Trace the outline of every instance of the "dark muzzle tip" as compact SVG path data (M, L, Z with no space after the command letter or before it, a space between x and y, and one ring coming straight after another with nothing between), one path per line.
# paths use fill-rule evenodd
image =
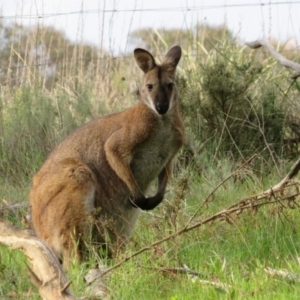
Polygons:
M169 108L169 105L167 104L159 104L157 105L156 106L156 111L159 113L157 114L164 115L168 112Z

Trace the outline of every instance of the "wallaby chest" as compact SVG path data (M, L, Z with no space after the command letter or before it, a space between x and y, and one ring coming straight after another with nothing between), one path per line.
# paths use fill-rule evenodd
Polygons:
M176 130L170 123L165 123L167 124L162 124L162 126L152 132L144 141L133 150L132 160L130 166L133 174L137 182L142 190L147 189L148 185L153 181L174 155L178 150L178 139L181 139L180 134Z

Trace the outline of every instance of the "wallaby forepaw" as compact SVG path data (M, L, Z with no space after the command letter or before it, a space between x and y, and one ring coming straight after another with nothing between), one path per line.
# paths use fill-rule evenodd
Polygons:
M139 208L143 210L151 210L153 209L162 202L163 198L163 196L159 194L152 197L146 198L145 196L141 196L137 198L133 199L130 199L131 205L137 208Z
M129 197L130 202L133 207L143 209L142 207L144 206L147 201L147 198L143 195L142 195L138 197Z

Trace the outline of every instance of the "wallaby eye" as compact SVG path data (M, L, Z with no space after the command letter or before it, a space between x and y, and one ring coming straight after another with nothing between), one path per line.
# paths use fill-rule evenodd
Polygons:
M153 85L152 84L148 84L146 85L149 92L150 91L153 89Z
M172 83L168 83L167 86L167 88L171 91L172 91L174 84Z

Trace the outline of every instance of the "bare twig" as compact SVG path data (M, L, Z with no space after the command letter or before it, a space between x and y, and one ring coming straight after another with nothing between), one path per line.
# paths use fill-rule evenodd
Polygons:
M293 69L295 72L291 77L291 79L295 79L299 77L300 75L300 64L294 62L290 60L289 60L275 50L275 49L267 40L263 39L259 40L257 40L253 42L247 42L246 45L248 45L250 48L255 49L262 47L262 46L266 48L271 55L281 64L286 67L289 68Z
M69 287L70 283L67 279L56 257L50 249L30 230L22 230L4 221L0 221L0 243L4 244L13 249L19 249L23 251L32 264L32 269L29 268L33 282L36 284L43 299L64 300L69 300L76 299L72 294ZM297 206L296 200L300 195L299 182L290 182L298 173L300 169L300 159L298 159L286 176L276 185L261 194L243 199L227 208L222 210L215 214L197 222L191 225L192 218L189 220L186 226L170 235L163 238L139 250L124 258L112 267L105 270L98 276L96 276L96 281L121 265L134 257L182 234L217 220L229 220L231 215L241 213L247 210L256 210L260 207L266 205L288 203L287 207L293 207ZM236 172L252 160L256 156L253 156L239 168ZM228 179L219 184L211 194ZM296 186L295 192L289 191ZM178 269L177 271L183 271Z
M203 276L202 274L197 271L189 269L188 267L162 267L158 268L154 267L145 267L143 268L149 269L156 270L160 272L166 273L179 274L189 274L195 276L199 276L197 277Z
M290 207L294 207L296 203L296 198L300 196L300 192L298 188L296 190L296 192L291 193L288 195L284 195L283 191L288 190L294 186L299 187L300 182L290 182L291 179L296 176L299 171L300 167L300 158L293 166L290 171L280 183L269 189L261 194L246 198L245 198L223 210L211 216L192 225L190 225L190 220L187 224L191 226L185 226L181 229L170 235L158 240L151 244L143 248L124 258L119 262L102 273L100 276L103 276L115 269L119 267L124 263L138 255L144 252L152 249L156 246L174 238L184 233L188 232L205 224L210 223L214 221L219 219L228 220L231 215L235 214L239 214L247 210L256 210L262 206L273 204L278 204L284 201L288 202Z
M296 176L300 170L300 157L294 164L289 172L279 183L272 187L273 192L274 190L278 190L280 189L289 182L292 178ZM271 190L271 189L270 189L265 192L265 193L269 193Z
M264 269L266 273L273 277L276 276L281 277L289 281L290 282L300 282L300 278L299 274L289 272L285 270L280 269L276 269L268 267L267 267Z
M214 188L204 201L202 205L199 206L199 207L194 213L186 224L185 227L188 227L199 211L203 206L208 204L216 191L222 186L223 186L225 182L226 182L235 175L246 166L252 162L257 156L257 154L255 154L252 156L245 162L233 172L226 178Z
M212 281L200 279L196 277L195 279L195 277L190 279L194 282L198 282L200 284L211 285L216 287L220 289L224 289L226 292L229 288L233 288L232 287L231 285L216 281Z
M273 200L269 200L269 195L266 194L259 198L258 200L266 199L265 202L255 202L257 199L257 196L253 198L249 198L245 205L245 198L233 206L223 210L211 216L188 227L184 227L184 228L151 244L141 249L126 257L116 264L102 273L101 276L103 276L115 269L119 267L124 263L136 256L144 252L152 249L156 246L174 238L184 233L188 232L205 224L210 223L214 221L219 219L223 219L227 220L229 216L235 213L240 213L246 210L252 209L257 209L262 206L266 205L279 203L283 201L290 201L294 202L296 197L300 195L300 191L291 195L283 197L280 195L277 195L277 199ZM280 194L278 189L277 193Z

